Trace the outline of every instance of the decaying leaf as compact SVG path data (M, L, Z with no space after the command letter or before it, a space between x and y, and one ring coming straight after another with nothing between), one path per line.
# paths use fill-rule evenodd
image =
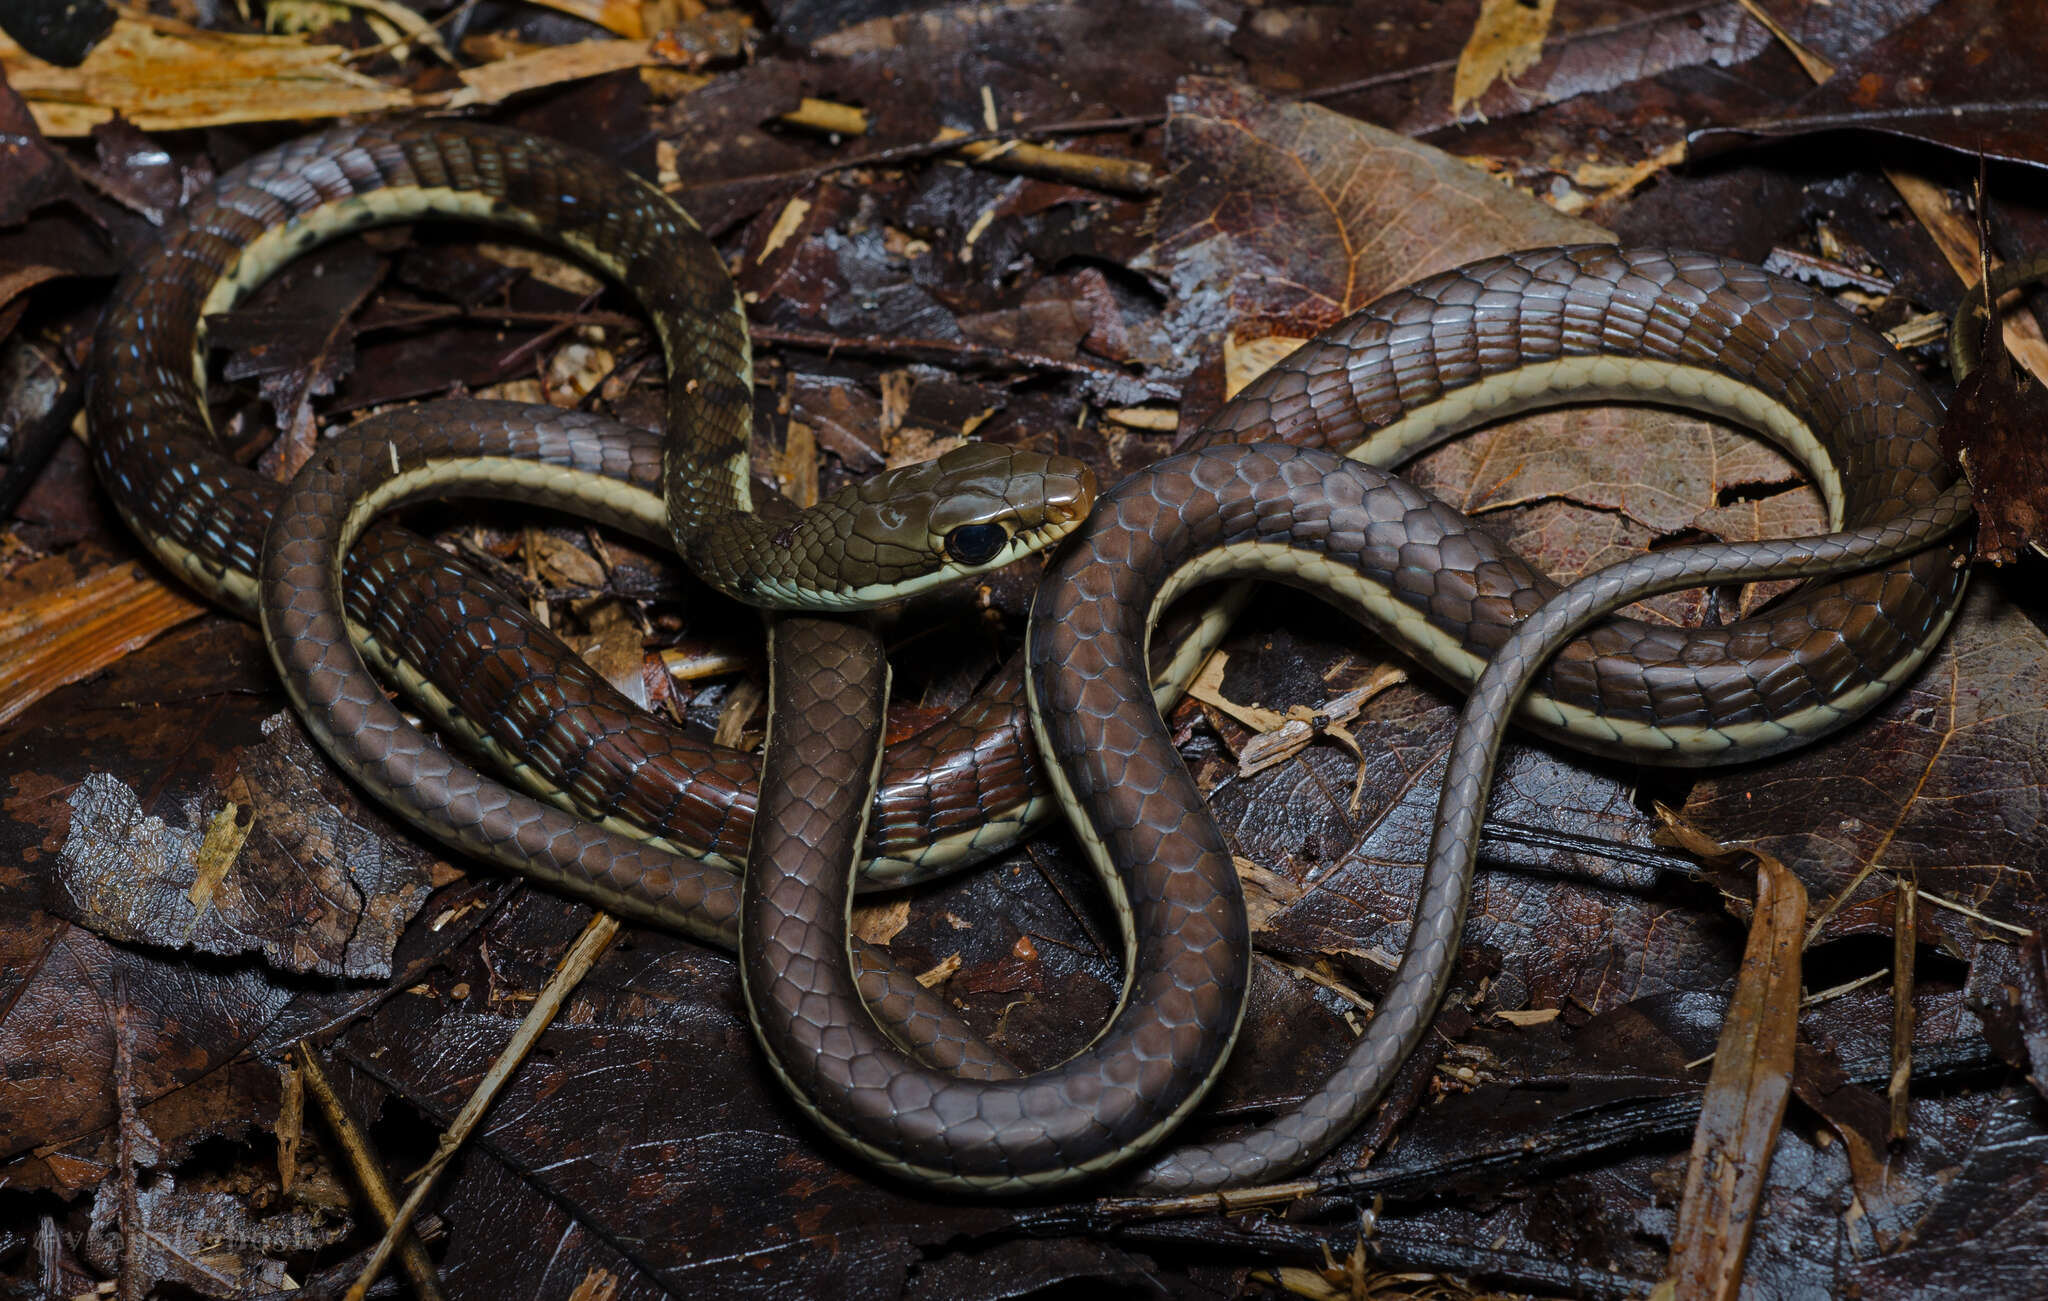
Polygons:
M124 563L96 571L80 580L14 601L0 617L0 725L12 719L54 689L94 674L165 632L200 615L202 608L183 592L169 587L135 563Z
M2026 549L2048 555L2048 425L2048 391L2040 380L2015 365L2000 329L1988 324L1981 337L1979 365L1959 383L1942 434L1942 449L1961 466L1971 483L1978 520L1978 554L1995 564L2013 564Z
M1796 876L1769 855L1754 854L1756 894L1748 941L1717 1047L1688 1164L1669 1280L1681 1296L1733 1298L1741 1287L1746 1257L1791 1089L1807 907L1806 892ZM1727 850L1679 823L1666 828L1689 852L1725 857Z
M1453 85L1451 113L1459 116L1497 81L1513 82L1517 76L1535 66L1540 59L1556 6L1556 0L1537 0L1536 4L1519 0L1482 0L1479 16L1460 55Z
M412 106L416 97L349 68L345 47L309 44L297 38L222 34L163 18L124 16L78 68L61 69L40 63L0 37L0 66L10 84L28 100L41 131L50 136L79 136L118 114L148 131L264 121L299 121Z
M1924 141L1971 156L1982 155L2039 167L2048 166L2042 128L2048 109L2039 98L2039 70L2048 54L2048 39L2031 0L1953 0L1890 32L1837 64L1835 76L1780 114L1767 119L1694 133L1695 150L1716 153L1745 136L1788 137L1817 132L1866 131Z

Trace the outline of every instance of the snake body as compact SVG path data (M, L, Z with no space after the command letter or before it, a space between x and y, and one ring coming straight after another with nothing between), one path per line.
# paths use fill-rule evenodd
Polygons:
M1180 1194L1283 1177L1322 1154L1363 1116L1416 1045L1447 984L1464 917L1493 760L1516 702L1540 675L1562 689L1529 701L1524 719L1580 750L1665 763L1716 764L1776 753L1841 727L1872 707L1921 663L1954 612L1965 576L1956 549L1932 546L1970 517L1966 488L1949 485L1930 443L1940 408L1910 369L1855 319L1758 270L1708 256L1590 247L1534 251L1459 269L1390 296L1301 349L1224 411L1218 429L1285 430L1310 397L1339 389L1352 405L1392 416L1365 444L1396 456L1498 412L1590 397L1647 396L1750 422L1810 468L1841 531L1823 537L1683 547L1615 565L1563 591L1443 503L1371 466L1292 446L1211 447L1157 464L1117 485L1048 574L1033 608L1028 664L1034 720L1065 804L1124 924L1126 984L1112 1021L1089 1047L1059 1067L1017 1080L960 1081L920 1066L859 1012L840 948L852 887L839 862L858 841L869 765L879 765L879 719L832 715L831 692L797 688L776 702L775 723L823 711L811 766L767 773L765 817L792 830L795 846L749 867L743 927L766 938L742 957L759 1033L778 1071L833 1136L887 1168L924 1182L978 1191L1042 1190L1132 1159L1149 1149L1211 1085L1242 1017L1249 945L1229 846L1176 753L1152 694L1147 641L1161 609L1196 582L1257 574L1326 595L1457 683L1479 681L1454 743L1418 912L1392 987L1346 1064L1295 1111L1236 1138L1172 1151L1130 1180L1136 1192ZM1709 583L1838 574L1757 617L1716 630L1673 630L1621 619L1569 640L1594 619L1644 595ZM1757 336L1756 322L1784 322L1787 302L1808 307L1807 328ZM814 779L832 753L842 755L833 781Z
M1702 392L1711 410L1771 429L1838 500L1837 463L1864 477L1859 491L1880 505L1947 481L1929 431L1940 422L1939 403L1879 339L1812 289L1715 257L1594 249L1511 254L1399 290L1309 345L1211 420L1191 445L1266 438L1341 450L1389 466L1437 442L1472 416L1527 406L1515 385L1529 382L1542 400L1670 399L1664 377ZM1957 595L1951 552L1892 562L1883 573L1811 586L1764 618L1719 629L1663 631L1641 643L1637 661L1620 635L1597 633L1598 657L1575 650L1537 681L1523 715L1532 725L1561 727L1562 710L1648 720L1678 713L1648 708L1649 695L1717 691L1731 700L1797 683L1808 706L1832 700L1832 679L1886 659L1885 639L1925 639ZM548 667L544 705L532 690L494 690L500 679L469 679L463 706L480 719L502 718L500 740L581 775L586 809L621 809L738 858L752 829L752 761L678 739L575 670ZM1028 744L1021 667L1014 660L947 722L890 750L869 825L870 866L902 880L1011 840L1049 808L1043 768ZM1513 612L1483 607L1457 619L1458 644L1439 643L1431 656L1465 681L1508 634ZM430 593L415 628L424 652L458 658L478 634ZM1547 384L1567 377L1559 358L1611 357L1606 385L1587 373L1563 391ZM1865 427L1843 440L1815 421L1873 406L1900 407L1898 416L1855 415ZM509 613L489 630L513 646L537 641ZM1675 762L1711 762L1713 745L1672 747ZM625 730L609 732L574 722L593 708ZM1851 613L1853 646L1829 635ZM392 615L363 611L392 636ZM1584 667L1596 657L1603 667L1595 682Z
M1824 537L1681 547L1613 565L1563 591L1430 494L1372 467L1316 450L1254 444L1204 449L1153 464L1104 495L1095 519L1046 576L1034 608L1029 653L1036 719L1073 804L1088 813L1080 834L1096 862L1143 860L1159 878L1176 868L1232 876L1228 848L1174 751L1170 731L1147 693L1145 638L1158 610L1194 582L1255 575L1299 587L1337 605L1388 638L1413 646L1444 640L1441 610L1461 602L1509 601L1526 614L1479 674L1452 745L1416 916L1391 986L1344 1065L1297 1108L1269 1124L1216 1144L1176 1148L1131 1178L1135 1192L1175 1195L1284 1178L1321 1154L1353 1128L1414 1051L1447 985L1465 914L1494 759L1517 701L1547 660L1593 619L1647 595L1710 583L1808 576L1924 550L1968 517L1967 494L1954 489L1861 528ZM1809 736L1845 722L1854 709L1797 710L1768 719L1704 700L1705 709L1655 734L1563 716L1564 733L1579 748L1656 760L1741 757L1783 749L1793 728ZM1873 701L1917 667L1925 644L1916 644L1859 683L1842 683L1837 698ZM1620 620L1613 628L1653 636L1648 626Z
M1443 503L1373 467L1313 449L1215 446L1159 463L1117 485L1045 578L1034 606L1028 663L1034 720L1067 807L1124 923L1126 982L1115 1016L1090 1047L1057 1068L1017 1080L961 1081L920 1066L858 1012L847 967L828 961L845 933L851 888L840 861L857 841L869 766L879 763L879 718L832 715L831 692L803 683L776 702L775 724L823 711L809 765L768 770L765 817L794 831L790 851L756 856L747 878L744 927L766 937L742 958L761 1038L779 1072L835 1137L890 1170L925 1182L979 1191L1041 1190L1134 1158L1153 1145L1211 1084L1242 1016L1249 949L1233 861L1152 700L1147 642L1160 610L1196 582L1243 576L1274 578L1328 597L1456 682L1478 681L1452 750L1418 913L1392 987L1347 1063L1295 1111L1236 1138L1172 1151L1129 1181L1135 1192L1180 1194L1283 1177L1322 1154L1363 1116L1416 1045L1447 984L1466 908L1492 764L1516 702L1540 675L1556 690L1528 702L1524 719L1580 750L1671 764L1725 763L1779 752L1846 725L1913 673L1953 615L1965 576L1956 549L1932 546L1970 517L1966 489L1948 485L1930 443L1940 409L1912 371L1854 318L1756 270L1710 256L1593 247L1531 252L1462 268L1386 298L1294 354L1225 411L1217 428L1263 432L1301 426L1307 398L1340 390L1351 405L1393 417L1365 442L1394 457L1498 412L1590 397L1645 396L1745 420L1809 466L1841 531L1824 537L1682 547L1613 566L1563 591ZM1764 616L1712 630L1677 630L1618 619L1570 641L1594 619L1642 596L1699 584L1839 574L1795 594ZM1807 329L1762 333L1793 305L1807 308ZM840 754L832 782L815 776Z
M755 515L746 470L752 395L744 317L718 255L670 200L634 177L558 145L516 133L462 124L345 127L287 145L231 171L123 281L100 322L91 409L101 472L118 507L161 559L232 610L257 614L261 555L292 573L292 557L327 544L338 558L381 508L452 490L570 508L647 537L665 531L699 575L731 594L764 607L861 609L1004 564L1058 536L1088 504L1086 468L1029 453L975 446L857 485L799 514ZM656 455L652 438L609 422L511 404L452 404L388 417L318 455L295 489L332 507L305 536L291 531L317 517L280 507L281 488L231 461L212 439L205 403L204 323L297 253L364 226L438 214L471 218L554 242L628 283L655 323L671 368L671 433ZM738 897L732 876L613 826L581 823L455 764L390 706L364 670L342 615L287 583L274 605L270 640L296 704L341 766L397 811L446 842L634 915L732 945ZM981 1052L942 1004L875 954L864 955L863 989L934 1062L974 1072ZM491 589L399 529L378 527L367 549L383 573L434 573L457 613L499 606ZM428 711L468 724L414 660L404 680ZM365 484L361 500L331 495L334 481L353 475ZM391 471L370 484L358 461L367 454ZM1056 503L1043 493L1050 481L1080 496ZM547 786L547 775L528 770L528 785ZM264 539L274 513L282 531Z
M1832 547L1830 561L1879 567L1807 586L1755 619L1701 631L1605 624L1567 645L1521 706L1526 722L1599 751L1711 763L1790 747L1865 712L1931 649L1963 586L1955 547L1894 557L1962 519L1931 439L1940 408L1909 368L1855 319L1814 293L1721 258L1597 247L1525 253L1474 264L1390 295L1302 348L1218 415L1203 439L1345 445L1372 461L1399 459L1476 421L1531 406L1618 396L1700 407L1756 426L1807 465L1844 528L1926 513L1906 543L1890 530ZM1045 1079L938 1084L886 1045L827 1032L817 1040L820 1121L902 1172L974 1189L1040 1187L1133 1159L1209 1087L1242 1011L1244 950L1233 877L1214 837L1151 869L1130 861L1204 819L1129 711L1144 705L1143 674L1108 688L1096 644L1058 640L1086 628L1035 623L1032 666L1039 691L1069 674L1125 776L1063 778L1094 855L1142 872L1111 891L1127 921L1128 988L1110 1036ZM121 288L103 326L92 408L101 467L123 512L164 559L244 610L255 597L254 546L277 494L209 446L194 363L203 312L222 307L288 253L355 224L433 210L483 218L562 243L621 275L660 317L680 300L647 289L667 273L654 247L677 232L657 218L604 222L571 153L446 124L330 132L226 177L212 204ZM1439 521L1427 567L1402 563L1360 581L1383 628L1453 679L1470 680L1546 594L1462 526ZM590 868L579 889L673 923L672 859L584 847L614 829L557 834L540 803L465 794L451 801L477 843L525 857L558 849ZM692 326L660 326L682 393L714 398L703 417L672 392L673 419L725 419L743 408L744 342L728 320L700 340ZM1355 1086L1342 1103L1316 1102L1315 1137L1223 1148L1149 1176L1155 1188L1187 1188L1275 1173L1305 1159L1358 1104ZM1426 904L1394 995L1386 1035L1406 1042L1434 1003L1462 913L1438 889ZM825 981L801 991L818 1026L865 1025L843 986ZM794 931L800 979L841 961L807 912ZM743 479L683 511L683 535L745 505ZM1159 580L1168 592L1235 563L1195 558ZM1625 581L1675 583L1747 570L1707 566L1697 571L1626 574ZM1089 548L1112 569L1129 565L1128 544L1092 534ZM370 725L345 702L331 717L337 738ZM1808 563L1785 552L1746 557L1751 570ZM402 770L432 749L406 736L393 754ZM786 550L787 533L745 525L740 535ZM780 599L743 573L728 582L737 595ZM720 455L697 452L690 474L715 481ZM1185 922L1196 954L1176 945L1168 918ZM348 641L338 620L321 634L334 646ZM686 540L693 565L716 548Z

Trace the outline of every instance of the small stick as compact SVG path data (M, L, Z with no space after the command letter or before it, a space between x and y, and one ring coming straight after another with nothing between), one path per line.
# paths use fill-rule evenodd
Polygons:
M443 1297L435 1265L418 1238L398 1215L399 1205L386 1178L382 1160L334 1088L319 1059L308 1043L302 1040L293 1047L302 1079L326 1118L371 1207L388 1228L398 1230L400 1260L422 1301L438 1301Z
M399 1226L408 1224L438 1177L557 1014L563 1002L617 934L621 924L612 914L598 911L580 935L507 1044L442 1137L432 1157L410 1177L414 1185L346 1296L346 1301L362 1301L395 1247Z

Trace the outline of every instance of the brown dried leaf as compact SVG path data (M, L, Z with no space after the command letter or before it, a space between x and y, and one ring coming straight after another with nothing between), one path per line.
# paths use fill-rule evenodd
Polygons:
M1485 430L1455 441L1427 459L1411 477L1465 512L1477 514L1546 500L1565 501L1602 511L1616 511L1661 535L1708 527L1728 490L1799 482L1801 471L1768 444L1753 436L1668 411L1626 406L1599 406L1552 413L1518 423L1508 436ZM1811 507L1796 531L1812 531L1805 525L1824 523L1817 495L1805 494ZM1754 519L1730 522L1753 527Z
M1459 117L1497 81L1513 84L1540 60L1556 6L1556 0L1483 0L1470 37L1461 51L1453 82L1451 114Z
M1304 337L1348 314L1390 288L1468 260L1522 247L1612 240L1597 226L1561 215L1440 151L1313 105L1275 102L1240 84L1193 76L1184 80L1170 102L1167 147L1176 171L1161 200L1158 241L1133 264L1174 281L1177 296L1168 321L1188 355L1215 355L1225 331L1241 341L1280 332Z
M579 611L590 630L589 635L573 644L573 648L616 689L642 708L649 708L650 701L643 629L631 616L623 602L611 598L578 604Z
M634 0L536 0L536 2L604 28L621 37L636 39L643 37L642 6Z
M1797 878L1771 856L1756 853L1756 899L1748 941L1702 1105L1687 1172L1669 1276L1684 1297L1733 1298L1742 1282L1744 1263L1780 1127L1791 1091L1806 916L1806 892ZM1724 856L1729 852L1709 838L1675 823L1669 829L1678 843L1695 854Z
M1993 576L1979 576L1943 644L1916 678L1865 723L1783 757L1708 775L1695 785L1681 816L1716 838L1740 839L1797 866L1814 897L1823 935L1868 929L1890 934L1890 870L1915 869L1920 889L2008 924L2026 924L2048 903L2037 867L2048 858L2048 824L2035 815L2048 779L2048 636ZM1921 929L1957 957L1974 961L1981 945L2012 938L1946 908L1922 908Z
M605 569L590 553L551 533L538 529L528 531L524 536L525 548L538 577L556 587L602 589L606 580Z
M1978 517L1978 553L1996 565L2015 562L2024 548L2048 552L2048 414L2048 391L2038 379L2014 366L2000 330L1988 327L1984 332L1980 365L1959 383L1941 438L1943 450L1963 468L1971 484Z
M413 105L415 97L350 69L346 47L309 44L299 39L211 32L130 10L77 68L59 68L40 62L0 36L0 72L28 101L45 135L78 137L118 114L146 130L165 130L261 121L297 121L383 111Z
M625 39L585 41L523 53L460 71L464 88L446 97L444 106L452 109L500 103L513 96L546 87L642 67L660 67L669 61L660 40Z
M0 618L0 721L3 725L54 689L96 674L172 628L199 616L204 609L182 592L167 587L138 562L110 566L33 595L22 594L18 583Z
M116 978L128 990L136 1098L151 1099L200 1079L235 1057L289 998L246 969L195 966L181 958L121 948L33 908L34 883L0 882L0 973L0 1057L11 1064L0 1090L0 1158L71 1141L114 1121L111 991ZM75 1190L95 1183L108 1172L103 1162L47 1153L44 1175Z
M176 1163L206 1141L219 1138L244 1139L256 1131L269 1128L278 1110L277 1072L250 1057L240 1058L176 1088L138 1108L139 1119L157 1139L163 1163ZM92 1188L115 1170L121 1138L117 1126L107 1126L7 1162L4 1168L10 1188L50 1190L68 1195ZM81 1026L81 1034L102 1028Z

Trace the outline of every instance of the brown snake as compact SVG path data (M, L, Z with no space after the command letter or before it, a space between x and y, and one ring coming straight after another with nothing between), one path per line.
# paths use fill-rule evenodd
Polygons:
M204 322L297 252L367 225L445 213L476 217L557 243L627 281L655 324L671 369L671 436L660 442L611 422L514 404L450 404L373 421L364 435L317 453L296 488L319 499L323 474L347 473L345 446L360 448L388 470L384 501L326 512L318 526L353 535L382 506L444 492L467 476L467 491L570 507L645 536L666 530L699 576L755 605L858 610L1002 564L1066 532L1093 500L1086 467L1026 451L975 445L854 485L805 511L755 515L745 466L753 399L745 320L717 252L661 192L582 153L517 133L459 123L341 128L265 153L227 175L123 281L100 323L91 407L100 467L117 505L161 558L225 604L249 613L260 588L253 564L259 544L275 559L318 543L292 535L308 518L284 511L267 541L261 532L280 490L214 450L204 400ZM730 873L565 814L476 776L412 729L361 670L338 612L294 608L286 592L270 642L295 702L341 767L395 810L455 847L518 867L624 912L732 943L738 890ZM934 1031L924 1036L935 1060L959 1060L951 1016L905 976L874 966L870 994ZM372 551L447 573L432 552L395 530L381 530ZM499 604L490 588L464 582L451 596L457 612ZM432 712L448 713L433 686L416 674L408 683Z
M1276 578L1334 601L1456 682L1477 681L1454 739L1417 913L1391 988L1343 1066L1293 1112L1233 1139L1171 1151L1130 1180L1131 1190L1169 1196L1281 1178L1322 1154L1364 1116L1420 1040L1448 981L1466 911L1491 769L1516 701L1541 677L1554 694L1525 702L1520 720L1579 750L1658 763L1715 764L1776 753L1837 729L1867 711L1916 669L1952 616L1966 575L1958 548L1930 546L1969 519L1967 488L1947 487L1931 440L1941 409L1906 364L1855 318L1756 269L1710 256L1593 247L1531 251L1467 266L1388 296L1279 363L1213 422L1228 429L1284 432L1317 394L1337 393L1382 427L1367 440L1411 450L1481 416L1579 398L1651 395L1757 425L1808 464L1844 531L1821 537L1678 547L1606 568L1561 591L1443 503L1373 467L1290 446L1210 447L1151 465L1107 493L1039 587L1028 647L1035 720L1084 842L1125 915L1126 1001L1169 1010L1173 1022L1144 1043L1116 1037L1118 1022L1061 1067L1018 1080L958 1081L913 1062L856 1010L847 974L820 957L840 950L851 894L840 842L819 835L857 814L880 723L837 718L816 689L779 700L775 725L824 709L812 773L845 751L837 785L780 772L767 798L799 843L748 868L744 927L766 938L742 955L760 1033L779 1069L833 1135L885 1166L930 1182L997 1191L1046 1186L1137 1156L1208 1086L1242 1015L1249 944L1230 848L1177 754L1150 691L1145 644L1158 611L1194 582L1240 576ZM1674 629L1618 619L1568 641L1591 621L1647 594L1714 583L1840 573L1863 571L1807 586L1756 617L1717 629ZM1748 386L1761 373L1783 378L1772 399Z
M1965 518L1930 440L1940 409L1909 369L1862 324L1812 292L1718 258L1599 248L1535 251L1465 267L1385 298L1294 354L1211 422L1209 436L1346 445L1373 461L1396 460L1478 420L1537 405L1619 396L1697 406L1756 425L1810 467L1839 524L1851 529L1905 516L1910 523L1821 546L1831 566L1887 558L1883 568L1806 587L1761 616L1719 629L1675 630L1606 624L1565 648L1523 707L1523 720L1582 747L1705 763L1775 752L1865 712L1928 652L1952 613L1963 582L1952 547L1890 560ZM1138 984L1103 1040L1052 1074L972 1086L897 1067L888 1044L858 1041L865 1015L825 982L801 992L818 1000L819 1119L904 1173L972 1188L1038 1187L1132 1158L1199 1099L1220 1064L1241 1013L1246 951L1233 874L1215 836L1166 853L1205 817L1169 747L1163 759L1122 715L1146 690L1097 666L1084 646L1040 643L1081 626L1073 615L1033 633L1040 692L1069 679L1122 775L1068 778L1089 819L1086 840L1128 860L1161 855L1113 893L1135 910L1126 946ZM196 334L160 343L162 296L176 290L181 311L207 297L174 259L110 309L93 404L102 465L126 514L172 560L216 580L240 561L268 503L259 490L194 457L191 423L177 424L154 395L191 389L189 363L171 364ZM1430 563L1371 570L1355 557L1320 562L1379 593L1358 603L1432 666L1468 681L1543 593L1460 525L1410 542L1433 548ZM1388 1042L1411 1041L1433 1006L1463 912L1433 858L1431 884L1397 987L1361 1048L1375 1046L1364 1076L1382 1077ZM1147 1180L1155 1188L1197 1187L1276 1174L1311 1156L1358 1106L1360 1073L1350 1071L1345 1102L1316 1104L1311 1122L1170 1162ZM1666 572L1663 552L1615 582L1629 590L1812 567L1811 547L1773 542L1701 553L1696 571ZM481 842L535 851L530 807L499 802L466 807ZM599 877L645 900L665 867L626 856ZM834 965L807 913L793 929L805 974ZM362 178L338 167L333 194L313 194L304 210L347 204ZM218 274L236 255L195 237L180 249ZM277 219L259 211L214 244L261 239ZM1127 545L1098 530L1105 572L1130 567ZM426 129L395 128L389 143L417 164ZM232 210L248 172L223 179L221 208ZM1180 575L1225 573L1227 562L1194 560ZM455 211L501 218L506 198ZM512 222L552 237L549 215ZM1293 539L1277 549L1298 557L1310 547ZM1190 579L1151 574L1167 591ZM1148 621L1156 598L1132 601ZM1468 779L1446 791L1471 800ZM217 527L206 511L233 506ZM219 538L225 560L202 553Z

